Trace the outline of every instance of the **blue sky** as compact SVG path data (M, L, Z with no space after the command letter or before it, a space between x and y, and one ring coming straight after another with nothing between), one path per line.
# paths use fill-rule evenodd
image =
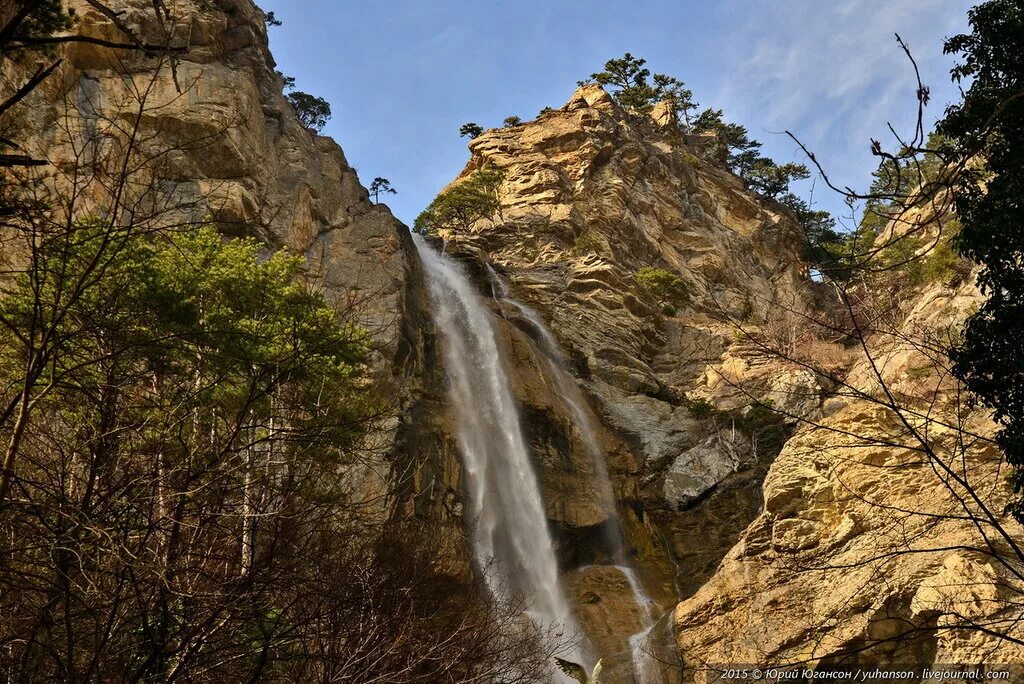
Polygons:
M801 153L781 131L791 130L807 143L838 184L864 187L874 166L868 147L871 136L888 142L887 121L901 132L913 124L915 110L913 70L892 36L898 32L910 46L934 97L927 116L932 122L958 94L948 75L953 60L941 53L942 38L965 30L968 0L528 0L484 2L445 0L393 0L386 2L339 0L257 0L285 23L271 30L272 48L281 70L297 79L297 88L329 99L335 114L324 132L339 141L365 186L376 176L388 177L399 192L386 201L398 217L408 223L459 170L467 159L466 141L458 136L459 125L470 120L491 128L511 114L530 120L543 106L558 107L568 99L579 80L600 69L605 60L629 52L647 59L650 68L685 80L700 104L724 109L727 120L744 124L776 161L801 160ZM803 182L797 193L832 212L846 213L839 198Z

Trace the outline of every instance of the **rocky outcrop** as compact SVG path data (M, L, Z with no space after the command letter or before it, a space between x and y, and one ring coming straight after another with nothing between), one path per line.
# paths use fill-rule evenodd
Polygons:
M835 394L811 421L802 425L770 467L763 486L764 507L723 560L711 579L675 610L675 631L688 679L714 681L713 668L727 663L798 664L819 669L865 666L1024 663L1015 600L1021 589L1018 552L1011 546L1022 530L1004 511L1009 489L1001 470L1001 455L991 440L994 428L986 411L970 405L945 367L945 346L980 300L971 279L954 272L948 277L894 294L874 293L896 303L887 323L874 321L872 333Z
M627 114L599 85L582 86L565 105L523 125L487 131L470 143L471 159L456 184L485 166L501 170L500 211L490 220L443 232L448 251L490 264L509 281L514 295L538 311L566 350L603 433L601 439L634 546L653 550L669 539L669 550L691 583L689 542L672 532L676 512L704 499L723 481L746 481L736 475L760 467L749 440L721 419L692 410L698 398L719 410L740 409L778 390L779 364L743 344L740 326L763 324L776 306L802 311L813 298L800 264L802 234L782 207L757 199L716 159L713 139L682 134L661 107L656 120ZM538 466L553 520L569 528L595 523L584 458L561 462L542 458ZM662 268L682 279L690 298L672 311L634 277L644 267ZM516 375L528 424L541 426L555 409L518 355ZM807 382L806 411L820 402L819 388ZM529 329L504 310L515 336ZM563 416L559 421L567 444L573 441ZM739 530L731 529L722 554ZM656 562L669 566L664 552Z
M398 340L408 263L407 233L384 206L373 205L338 144L303 127L282 93L282 81L268 49L263 13L249 0L175 2L172 15L165 17L144 0L122 0L110 4L144 43L183 49L165 58L74 42L62 47L63 65L26 103L20 115L30 132L26 151L45 160L59 173L86 168L99 172L93 182L78 182L79 212L111 210L100 179L118 178L119 163L128 162L132 174L122 204L148 223L181 219L199 222L210 216L226 233L257 235L273 248L284 247L310 257L310 270L336 295L365 299L371 306L359 306L363 321L394 351ZM125 36L111 19L85 2L72 1L73 33L125 43Z

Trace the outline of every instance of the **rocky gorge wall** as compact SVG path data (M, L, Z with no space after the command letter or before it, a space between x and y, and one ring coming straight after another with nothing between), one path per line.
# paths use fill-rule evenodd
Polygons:
M1022 530L1005 509L1010 492L989 412L971 402L950 372L946 352L982 298L974 284L975 272L952 272L930 282L908 286L905 279L882 278L868 295L890 307L854 351L838 385L811 420L801 425L769 468L763 487L764 506L704 586L677 606L674 616L676 638L689 678L711 682L709 666L742 663L807 666L828 670L855 667L943 666L951 669L1024 663L1015 601L1021 589L1014 545ZM952 223L947 197L940 196L892 221L875 242L879 247L908 234L936 242Z
M524 124L487 131L470 143L471 160L453 186L486 167L501 171L500 210L489 219L442 232L446 249L474 267L485 293L484 263L507 279L511 292L539 313L565 349L598 424L634 566L662 608L679 599L671 619L656 627L654 648L667 680L706 679L716 664L811 664L818 669L899 664L1019 662L1024 654L1014 644L1013 597L1020 592L1010 549L984 532L993 525L1020 534L1002 508L1007 495L987 413L969 405L948 371L944 352L979 299L972 279L956 272L920 286L895 277L876 279L856 296L881 312L861 338L797 334L808 320L825 329L845 315L838 299L808 277L800 252L805 240L782 207L755 197L717 159L714 139L684 135L656 111L651 120L624 113L599 86L582 86L565 105ZM544 426L533 446L550 519L563 533L565 580L585 629L596 634L614 681L629 681L620 636L637 627L625 581L581 534L593 523L591 489L571 422L552 402L531 361L530 323L498 302L495 317L502 319L526 424ZM670 311L662 308L636 277L642 267L660 267L684 280L690 300ZM878 237L882 246L902 224L930 226L943 208L932 205L905 216ZM781 423L757 425L758 407L769 406ZM658 649L666 638L677 650Z

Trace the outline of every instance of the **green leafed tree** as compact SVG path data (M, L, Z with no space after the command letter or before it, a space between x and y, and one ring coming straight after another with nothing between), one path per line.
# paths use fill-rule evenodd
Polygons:
M622 58L609 60L605 63L603 71L592 73L590 80L608 88L611 94L621 106L628 110L640 113L648 113L658 101L672 100L678 114L689 122L689 112L697 106L692 99L692 93L682 81L664 74L652 74L645 66L646 60L638 58L627 52Z
M503 122L503 127L512 127L520 125L522 122L521 118L513 115L505 118Z
M719 159L733 167L750 166L759 156L760 142L750 139L747 129L743 126L738 124L725 122L722 109L705 108L695 119L693 123L694 130L699 133L714 133L717 137L720 144L718 151Z
M317 132L321 132L332 116L330 104L324 99L301 91L293 91L286 96L302 125Z
M741 169L740 177L744 179L752 190L763 197L776 199L788 190L791 182L795 180L801 180L809 178L809 172L805 164L791 163L778 164L766 157L758 157L749 167Z
M674 316L678 308L686 304L689 300L690 296L685 284L680 277L664 269L653 267L642 267L634 276L636 283L656 300L663 314Z
M388 179L381 177L375 177L369 188L369 194L374 197L374 202L378 204L380 194L397 194L397 190L392 187Z
M478 220L493 217L500 209L498 190L504 177L503 171L492 166L485 166L439 194L431 203L415 220L414 229L423 234L433 234L440 230L466 231Z
M719 145L717 152L719 160L726 164L733 172L747 183L748 187L762 197L777 199L788 191L792 181L809 178L809 171L805 165L797 163L788 163L780 164L760 153L761 143L750 138L747 129L742 125L725 122L722 110L709 108L701 112L693 122L693 129L700 133L714 133Z

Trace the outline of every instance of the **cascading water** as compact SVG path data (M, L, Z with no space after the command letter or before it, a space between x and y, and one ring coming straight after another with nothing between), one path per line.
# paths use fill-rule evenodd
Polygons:
M568 363L558 341L535 310L510 296L508 288L496 271L488 264L487 269L490 278L495 299L506 302L517 309L523 317L533 326L539 337L540 350L559 397L570 413L595 468L596 480L609 513L610 525L606 528L612 553L620 553L623 545L621 531L603 450L599 442L596 430L585 407L585 401L575 380L568 370Z
M426 272L435 324L444 336L444 356L456 422L457 439L463 459L471 500L472 526L471 533L476 559L495 597L505 601L516 592L530 598L529 614L542 630L562 631L568 639L577 630L559 581L558 568L536 478L488 310L481 301L467 277L456 264L427 245L419 235L412 236Z
M487 269L491 282L493 296L497 300L506 302L517 309L538 333L540 347L559 396L570 413L594 464L597 480L610 515L610 524L607 529L612 552L625 562L621 527L603 451L597 436L597 432L585 407L585 401L577 384L569 371L567 361L557 340L535 310L510 296L509 288L498 273L488 264ZM638 607L642 610L642 630L629 638L632 665L636 684L655 684L661 681L657 660L651 655L650 637L655 626L650 610L653 602L647 594L633 568L624 564L615 566L626 578Z

